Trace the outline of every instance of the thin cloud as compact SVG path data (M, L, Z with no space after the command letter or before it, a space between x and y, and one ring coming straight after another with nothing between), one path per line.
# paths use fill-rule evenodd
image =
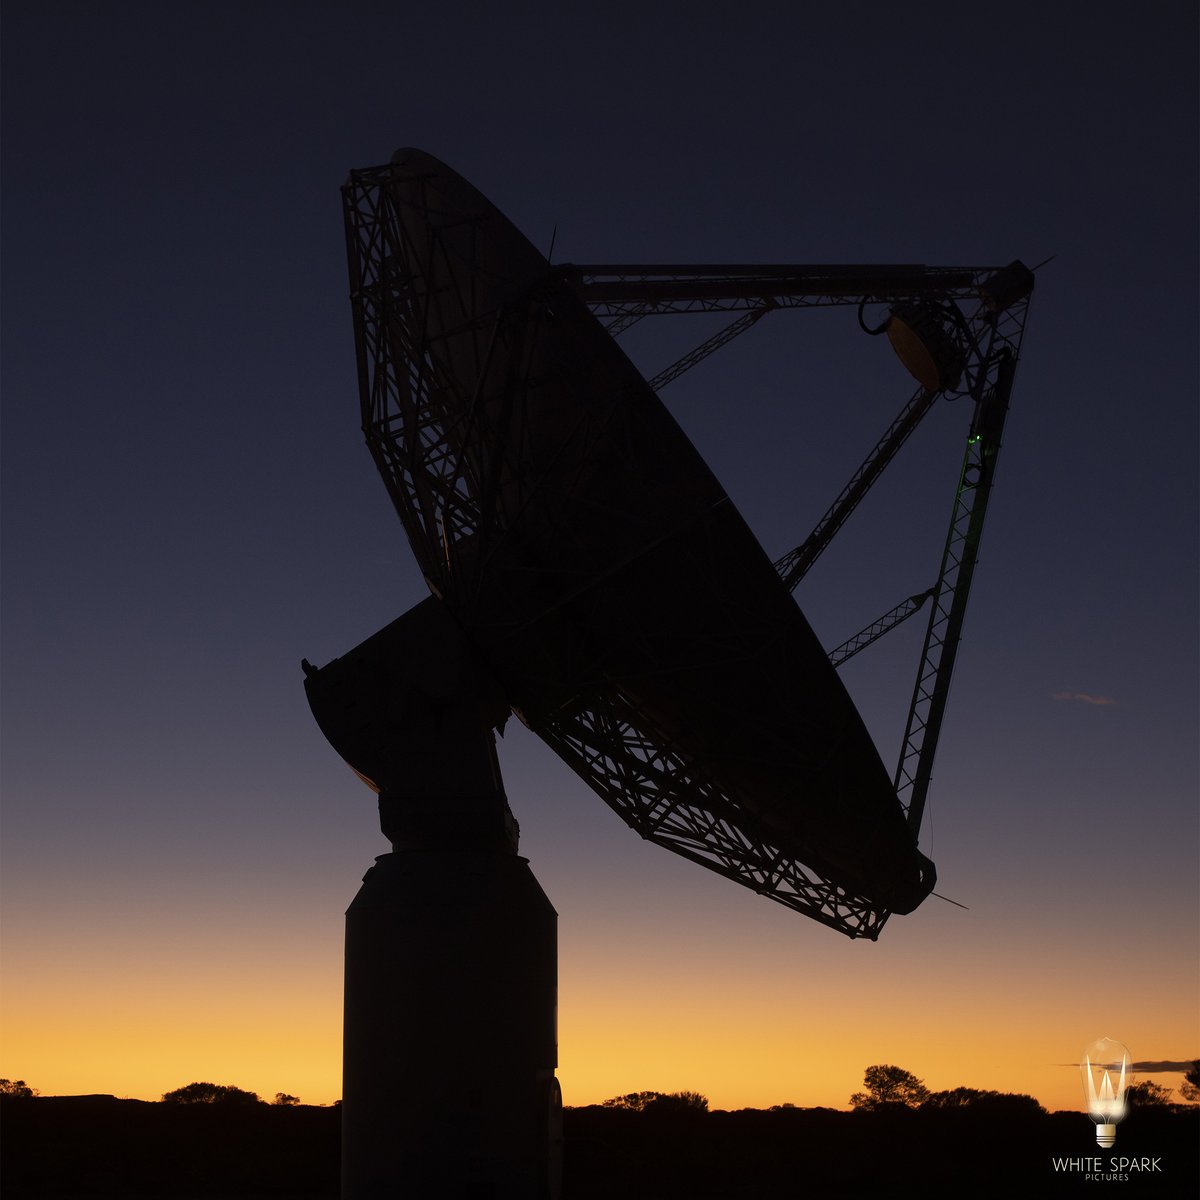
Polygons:
M1110 697L1066 690L1051 693L1051 698L1058 701L1075 701L1097 706L1109 706L1117 704L1116 700Z
M1192 1059L1180 1061L1169 1060L1139 1061L1131 1062L1131 1069L1144 1073L1161 1073L1176 1072L1185 1073L1191 1069L1198 1060ZM1061 1063L1056 1065L1078 1069L1080 1064L1076 1063Z

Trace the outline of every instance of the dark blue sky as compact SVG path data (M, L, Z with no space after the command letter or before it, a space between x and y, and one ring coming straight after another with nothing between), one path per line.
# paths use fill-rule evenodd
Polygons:
M339 192L348 169L386 160L399 144L424 147L471 179L543 250L557 225L557 261L1052 262L1040 275L930 804L940 890L972 906L970 916L930 904L886 930L892 972L916 954L925 975L999 931L1058 945L1082 936L1078 954L1141 953L1161 973L1191 961L1196 933L1196 16L1188 4L844 5L522 5L9 3L4 11L4 848L9 950L27 982L51 942L68 965L79 945L129 944L123 961L186 979L203 928L240 924L247 946L294 939L296 978L334 977L339 914L381 843L371 801L323 742L305 705L298 662L337 656L420 598L424 589L359 434ZM665 399L774 556L803 537L909 393L907 377L845 314L780 313L666 392ZM834 936L640 843L530 737L514 732L502 752L525 849L563 916L564 945L620 944L629 912L648 925L745 919L744 936L818 955ZM831 646L934 578L967 416L944 404L797 594L817 633ZM887 763L897 751L920 639L917 621L845 671ZM1116 1030L1139 1058L1184 1056L1178 1013L1155 1042L1155 1012L1131 1007ZM702 335L690 324L632 347L650 370ZM1123 848L1102 904L1090 896L1114 843ZM36 1043L8 1074L52 1075ZM1194 1013L1196 971L1188 965L1171 986ZM39 991L23 981L10 1011L37 1011ZM45 986L88 990L66 967ZM57 1090L113 1090L92 1076ZM680 966L681 979L710 968L706 957ZM1119 931L1097 941L1097 910ZM149 904L159 920L128 934ZM1079 1045L1098 1034L1081 1013Z

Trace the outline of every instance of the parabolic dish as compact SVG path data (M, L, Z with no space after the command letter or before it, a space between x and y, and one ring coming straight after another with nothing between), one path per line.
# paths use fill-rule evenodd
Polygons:
M422 151L405 149L387 165L353 172L344 192L364 431L430 588L446 605L502 688L512 709L640 835L853 936L874 937L890 912L911 912L933 888L935 869L915 846L891 780L845 688L771 562L715 477L648 384L572 288L569 273L553 267L485 197L452 170Z

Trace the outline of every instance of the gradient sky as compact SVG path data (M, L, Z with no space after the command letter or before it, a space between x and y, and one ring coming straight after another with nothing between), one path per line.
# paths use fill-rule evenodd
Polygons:
M715 1107L846 1104L869 1063L899 1063L939 1089L963 1085L1031 1093L1050 1107L1078 1107L1077 1056L1098 1035L1119 1037L1139 1060L1200 1055L1197 931L1196 13L1190 3L923 5L679 4L521 5L51 3L5 5L4 229L3 998L0 1073L53 1093L108 1092L145 1099L198 1079L326 1103L339 1096L342 914L383 841L372 798L325 744L306 707L299 661L336 657L422 598L425 589L360 436L338 187L350 168L385 161L399 145L424 147L476 183L537 245L564 261L1041 263L1038 284L922 837L946 896L889 923L878 943L853 942L638 839L532 735L511 722L500 754L525 853L560 915L560 1074L567 1104L643 1089L704 1091ZM841 311L776 314L663 394L773 557L801 540L911 391L890 352ZM935 576L969 414L943 402L796 594L821 639L833 646ZM888 764L895 762L922 636L915 620L843 672ZM650 371L708 332L684 320L630 346Z

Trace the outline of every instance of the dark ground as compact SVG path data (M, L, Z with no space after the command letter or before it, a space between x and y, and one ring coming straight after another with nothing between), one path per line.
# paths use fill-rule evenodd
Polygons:
M1120 1125L1115 1148L1101 1152L1082 1113L1031 1113L1027 1108L978 1106L966 1110L847 1113L821 1109L655 1114L592 1107L566 1111L565 1200L789 1200L793 1197L1009 1197L1015 1194L1191 1197L1200 1194L1200 1111L1136 1110ZM5 1200L82 1200L89 1197L151 1197L161 1200L337 1200L339 1114L337 1108L165 1104L107 1098L5 1098L0 1111L0 1189ZM1055 1170L1053 1160L1097 1155L1156 1160L1159 1170L1117 1172L1127 1178L1088 1180L1082 1171Z

